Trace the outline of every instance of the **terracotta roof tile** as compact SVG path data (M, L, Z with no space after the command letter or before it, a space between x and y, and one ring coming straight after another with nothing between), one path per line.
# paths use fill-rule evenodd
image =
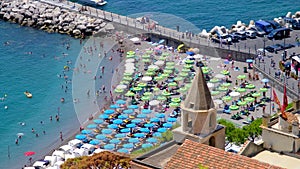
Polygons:
M203 144L191 141L192 140L185 140L185 141L175 154L166 165L165 169L197 169L200 164L205 167L207 167L210 169L233 169L231 168L240 169L283 169L283 168L271 165L267 163L264 163L254 159L248 158L248 157L232 153L213 147Z

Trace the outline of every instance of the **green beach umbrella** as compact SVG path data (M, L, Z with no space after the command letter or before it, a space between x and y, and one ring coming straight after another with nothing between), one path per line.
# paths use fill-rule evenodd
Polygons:
M119 89L117 88L113 91L116 93L123 93L125 91L123 89Z
M164 90L162 93L163 96L170 96L172 94Z
M149 59L150 57L150 55L142 55L142 58L145 59Z
M187 64L183 66L184 68L189 69L193 67L193 65L191 65Z
M216 90L223 91L227 91L229 89L225 87L220 87Z
M126 55L126 58L134 58L136 56L132 55Z
M166 66L165 69L170 70L172 70L176 67L172 66Z
M168 99L164 96L159 96L158 95L157 100L162 101L164 101Z
M166 66L174 66L176 64L173 62L168 62L167 61Z
M150 100L150 97L148 96L144 96L140 99L143 101L147 101Z
M155 75L155 72L151 71L148 71L144 74L147 76L151 76Z
M218 91L211 91L211 95L215 96L220 94L220 92Z
M176 82L172 82L167 85L170 87L176 87L178 84Z
M186 86L184 87L179 88L179 91L182 92L186 92L188 89Z
M261 93L257 92L256 92L252 94L252 97L260 97L261 95Z
M165 56L165 57L170 55L170 54L165 52L161 54L163 55L161 56Z
M232 84L230 83L222 83L221 86L226 87L228 87Z
M255 101L255 98L251 97L246 97L244 100L247 102L251 102Z
M224 75L229 75L231 73L227 70L222 70L220 73Z
M240 107L236 105L232 105L228 107L232 110L238 110L239 108Z
M143 89L140 87L133 87L133 90L136 91L141 91Z
M219 79L215 78L212 79L211 78L209 82L214 83L218 83L219 81Z
M120 84L129 84L129 81L121 81Z
M137 86L140 87L146 87L148 85L146 83L140 82L140 84L139 82Z
M254 89L255 87L255 85L251 84L249 84L245 86L247 89Z
M170 74L174 71L166 69L165 68L164 73L169 74Z
M246 92L246 89L244 88L239 88L237 89L236 90L236 91L241 93Z
M238 75L237 78L241 80L246 78L246 75Z
M175 77L174 80L176 81L180 81L184 79L181 77Z
M135 55L135 52L133 51L129 51L128 50L127 55Z
M187 83L186 85L185 83L185 87L190 88L191 87L191 83Z
M232 97L228 96L225 96L221 99L226 102L233 100L232 99Z
M164 77L160 76L156 76L155 78L154 76L154 80L163 80Z
M156 71L157 69L158 68L151 67L150 68L149 67L147 71L152 72Z
M239 101L237 104L240 106L244 106L248 103L245 101Z
M161 60L166 60L166 57L162 56L158 59Z
M186 62L184 63L189 64L194 64L194 61L189 59L188 59L184 61Z
M124 79L122 80L126 81L130 81L134 78L126 76L122 78Z
M150 92L146 92L142 94L145 96L150 96L154 93Z
M161 74L162 77L165 78L171 76L167 73L165 73Z
M181 105L178 103L172 102L168 105L171 107L179 107Z
M153 52L154 51L148 50L146 50L146 54L152 54Z
M178 75L182 77L187 77L188 75L188 73L187 73L182 72Z
M180 103L181 101L181 99L179 98L172 98L171 101L176 103Z
M187 73L192 71L191 70L186 68L184 68L180 71L183 72Z
M263 92L267 92L269 90L266 88L260 88L260 91Z
M154 91L156 92L160 90L158 87L154 87L153 90Z
M143 59L142 61L146 63L150 63L152 61L149 59Z
M132 73L125 72L124 75L125 76L132 76L134 74Z
M131 92L132 91L128 91L125 95L125 96L130 97L135 96L135 93Z

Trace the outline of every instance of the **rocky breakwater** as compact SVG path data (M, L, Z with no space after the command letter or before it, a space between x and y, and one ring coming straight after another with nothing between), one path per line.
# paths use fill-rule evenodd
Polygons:
M47 31L47 32L51 33L55 32L63 34L68 34L77 38L84 37L81 35L89 36L95 33L102 32L106 32L110 30L114 29L112 25L99 18L95 18L81 13L58 7L36 1L31 2L27 3L14 1L8 2L2 1L0 4L0 19L1 19L15 23L17 23L23 26L28 26Z

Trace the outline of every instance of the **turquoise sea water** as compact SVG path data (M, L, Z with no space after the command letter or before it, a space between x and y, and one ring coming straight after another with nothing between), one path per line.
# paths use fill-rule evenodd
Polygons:
M68 36L56 34L49 34L45 32L0 21L0 54L1 58L0 63L0 98L7 94L6 100L0 102L0 138L1 142L0 147L0 168L21 168L29 159L22 154L27 151L36 151L35 157L41 156L44 151L49 151L55 148L53 144L59 141L59 132L63 131L64 135L78 129L79 124L74 111L71 93L71 84L68 84L67 94L60 86L65 84L64 79L58 77L67 61L74 63L80 50L79 40L75 40ZM224 0L218 0L212 1L208 0L174 1L167 0L163 1L121 0L108 0L108 4L101 9L118 13L124 15L133 15L139 13L148 12L165 13L174 15L192 23L200 30L205 29L209 30L216 25L223 25L229 27L238 20L248 23L251 19L255 20L262 19L271 19L275 17L284 15L289 11L293 12L297 11L300 6L300 1L289 0L283 1L275 0L254 0L250 1ZM176 25L180 25L184 22L170 17L161 17L165 19L159 21L162 26L165 23L174 29ZM20 132L25 134L19 142L19 145L15 145L16 134ZM27 99L23 93L26 90L32 91L33 99ZM58 106L60 110L60 122L56 122L54 117L58 112ZM30 132L33 127L39 134L38 138ZM59 100L62 96L67 100L63 105ZM17 123L25 122L27 126L22 126ZM68 51L66 48L67 42L71 47ZM70 78L72 72L65 72ZM51 123L48 117L53 116L53 120ZM46 135L41 134L44 129L46 131ZM2 45L9 40L9 45ZM69 53L64 57L63 53ZM32 55L27 53L32 51ZM41 120L45 124L40 124ZM7 157L10 153L10 159Z

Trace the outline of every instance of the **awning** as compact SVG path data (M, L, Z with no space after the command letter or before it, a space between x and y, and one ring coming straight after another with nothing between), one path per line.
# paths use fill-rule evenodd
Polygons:
M300 62L300 60L299 56L293 56L292 59L296 60L299 64Z

